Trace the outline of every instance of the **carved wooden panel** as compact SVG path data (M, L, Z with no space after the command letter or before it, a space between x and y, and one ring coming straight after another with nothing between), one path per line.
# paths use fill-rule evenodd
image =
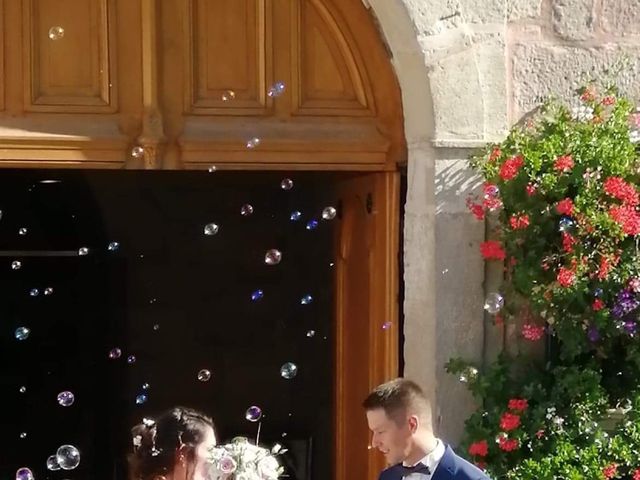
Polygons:
M348 31L334 12L330 10L329 3L318 0L301 0L290 2L294 11L292 17L294 24L292 28L293 72L297 79L293 86L298 111L295 113L318 115L368 115L373 113L373 102L365 69L352 39L349 38Z
M186 84L186 111L199 114L247 114L264 113L266 109L266 80L272 59L266 53L271 51L271 0L189 0L186 30L188 37L186 57L188 65Z
M114 58L110 43L110 34L113 0L25 0L23 4L25 63L24 87L25 107L31 111L90 112L113 111L115 106L111 92L112 86Z
M4 98L5 94L4 79L4 50L5 46L4 35L5 35L4 26L5 13L3 0L0 0L0 111L4 110Z

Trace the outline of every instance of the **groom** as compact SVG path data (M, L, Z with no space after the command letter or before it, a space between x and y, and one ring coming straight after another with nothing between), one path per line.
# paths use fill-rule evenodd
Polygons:
M432 415L430 402L416 383L406 379L398 378L375 388L363 402L369 427L373 434L372 446L382 452L391 467L381 473L379 480L488 480L487 476L478 468L455 454L452 449L434 436L432 424Z

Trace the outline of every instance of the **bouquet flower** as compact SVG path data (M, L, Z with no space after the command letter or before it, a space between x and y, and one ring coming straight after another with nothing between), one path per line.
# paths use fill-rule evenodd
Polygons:
M288 451L277 444L270 450L250 443L246 437L236 437L231 443L215 447L210 450L210 472L209 479L214 480L277 480L285 470L279 463L276 457Z

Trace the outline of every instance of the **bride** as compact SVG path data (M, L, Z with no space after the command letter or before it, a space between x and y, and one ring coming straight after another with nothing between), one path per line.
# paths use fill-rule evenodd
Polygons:
M276 445L270 450L252 444L245 438L236 438L229 444L216 447L216 436L212 419L204 414L192 409L176 407L159 416L156 420L144 419L142 423L132 429L134 450L130 458L130 466L133 480L277 480L283 471L275 457L286 452L281 445Z
M216 446L216 437L212 419L204 414L192 409L181 407L176 407L162 414L155 420L144 419L142 423L132 429L133 443L133 454L129 457L133 480L209 480L209 452Z

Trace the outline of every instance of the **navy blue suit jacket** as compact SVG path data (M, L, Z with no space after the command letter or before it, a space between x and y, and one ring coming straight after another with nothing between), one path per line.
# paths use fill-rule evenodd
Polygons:
M456 455L450 447L446 445L445 453L432 476L430 480L489 480L488 476L478 468L462 458ZM402 480L402 470L398 464L385 470L380 475L379 480Z

